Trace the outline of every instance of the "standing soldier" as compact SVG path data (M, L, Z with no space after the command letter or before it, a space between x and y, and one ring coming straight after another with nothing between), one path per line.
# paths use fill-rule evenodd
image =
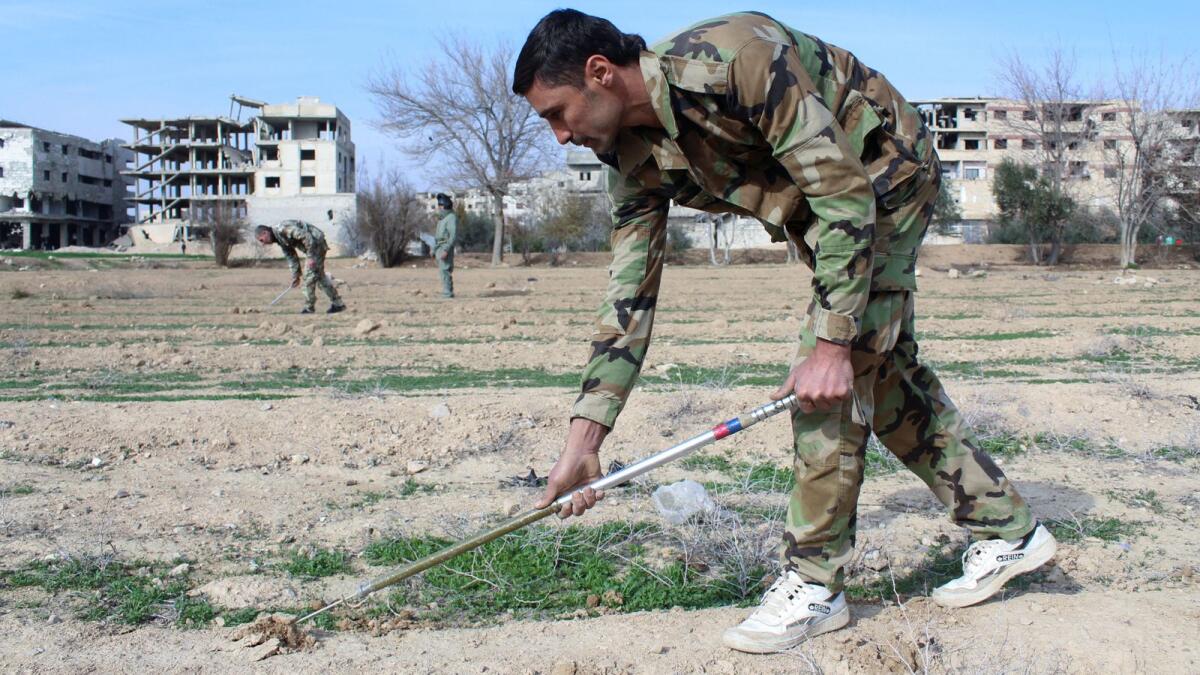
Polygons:
M259 243L265 246L274 243L279 245L288 261L292 274L292 287L298 287L301 283L301 266L296 250L304 251L307 256L303 277L305 305L301 311L302 315L313 313L315 305L315 287L319 285L332 303L326 312L331 314L344 311L345 306L336 289L325 274L324 262L328 247L324 234L320 229L308 223L296 220L285 220L274 228L263 225L256 228L255 235Z
M454 298L452 274L453 270L454 248L456 242L458 222L457 215L454 211L451 197L443 193L438 193L436 197L437 203L442 216L437 225L435 235L435 243L433 254L438 263L443 290L443 296L447 298Z
M813 271L811 298L797 356L775 399L794 393L801 403L793 418L796 485L790 499L781 554L783 571L748 619L722 636L727 647L750 652L778 651L848 623L844 571L851 559L867 443L872 432L945 503L954 522L969 529L974 539L963 558L963 575L933 591L935 602L957 608L985 601L1015 575L1034 570L1052 557L1056 543L974 437L931 369L918 360L914 316L915 262L941 182L938 159L920 115L880 73L861 63L854 55L759 13L739 13L699 22L647 50L640 36L622 33L608 21L572 10L557 10L544 17L529 35L516 63L513 88L549 123L559 142L588 146L607 166L607 185L613 203L612 268L564 451L552 471L540 507L564 492L601 477L598 450L625 403L647 351L662 271L669 204L757 218L776 241L792 241ZM604 495L585 489L559 512L562 517L581 514Z

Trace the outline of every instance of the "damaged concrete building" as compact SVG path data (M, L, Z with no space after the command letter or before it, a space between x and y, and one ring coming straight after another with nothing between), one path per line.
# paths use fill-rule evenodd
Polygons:
M71 245L100 246L119 236L122 225L128 221L126 200L127 184L120 172L131 153L121 146L121 141L113 139L97 142L80 137L0 119L0 248L53 249Z
M201 237L214 219L231 218L243 221L248 225L274 224L287 219L305 220L325 230L332 246L343 240L343 231L356 217L355 184L355 151L350 122L338 108L315 97L301 97L292 103L270 104L233 95L238 114L227 116L190 116L166 119L122 119L133 130L133 141L125 147L136 153L135 166L124 173L135 181L134 222L130 229L135 245L142 240L166 243ZM245 108L256 112L244 121L240 119Z

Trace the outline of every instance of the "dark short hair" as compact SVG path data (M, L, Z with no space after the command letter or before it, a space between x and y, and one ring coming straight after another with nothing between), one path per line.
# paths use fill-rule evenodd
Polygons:
M542 18L530 33L518 56L514 70L513 93L524 95L537 80L548 86L582 86L584 64L593 55L602 55L616 65L623 66L635 61L647 45L640 35L623 33L607 20L570 9L560 9L551 12Z
M439 208L446 208L448 209L453 208L453 201L451 197L444 193L438 193L435 197Z
M269 233L274 240L274 233L272 229L268 226L260 225L255 228L255 237L257 237L264 233Z

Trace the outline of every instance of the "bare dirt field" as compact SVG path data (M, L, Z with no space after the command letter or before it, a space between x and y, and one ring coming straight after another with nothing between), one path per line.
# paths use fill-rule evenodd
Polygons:
M719 632L744 617L768 575L787 489L790 435L786 420L774 419L613 494L574 528L551 522L318 624L315 645L294 649L233 639L260 611L298 612L352 592L360 582L530 505L539 490L511 478L548 472L560 449L606 270L599 266L485 268L472 260L455 274L459 299L440 299L436 272L426 267L378 270L330 260L351 311L300 316L298 291L267 308L288 277L281 268L223 269L177 260L15 260L0 267L0 668L9 672L147 671L616 673L953 672L1197 672L1200 668L1200 530L1200 272L1168 266L1121 278L1112 270L994 265L978 277L944 251L925 259L917 307L923 358L934 364L994 455L1060 542L1057 561L980 607L946 611L925 599L928 590L953 574L966 540L920 483L875 447L862 496L851 585L853 623L785 654L756 657L724 650ZM783 376L808 299L808 272L797 266L765 265L668 267L645 376L605 447L604 463L647 455L766 400ZM685 478L704 482L722 509L705 519L669 526L650 502L654 487Z

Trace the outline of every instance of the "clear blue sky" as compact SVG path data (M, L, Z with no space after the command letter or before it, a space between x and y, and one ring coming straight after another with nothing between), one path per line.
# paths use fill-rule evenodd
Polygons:
M229 113L229 93L276 103L314 94L341 107L352 121L359 157L376 166L381 161L402 163L416 187L435 187L420 169L405 162L392 140L374 129L375 112L362 84L386 60L415 65L436 55L436 35L452 29L483 40L507 39L519 44L536 20L560 3L503 0L444 2L306 2L267 0L228 2L42 0L35 2L0 0L0 59L5 77L0 89L0 117L91 138L128 137L118 118ZM863 61L885 73L908 98L994 94L997 57L1018 49L1036 59L1056 41L1075 48L1081 67L1089 77L1102 77L1114 48L1180 57L1191 53L1200 16L1196 1L1043 0L825 3L769 0L742 8L759 10L856 53ZM614 0L568 5L609 18L622 30L640 33L650 41L693 21L737 9L727 3L699 0L688 3Z

